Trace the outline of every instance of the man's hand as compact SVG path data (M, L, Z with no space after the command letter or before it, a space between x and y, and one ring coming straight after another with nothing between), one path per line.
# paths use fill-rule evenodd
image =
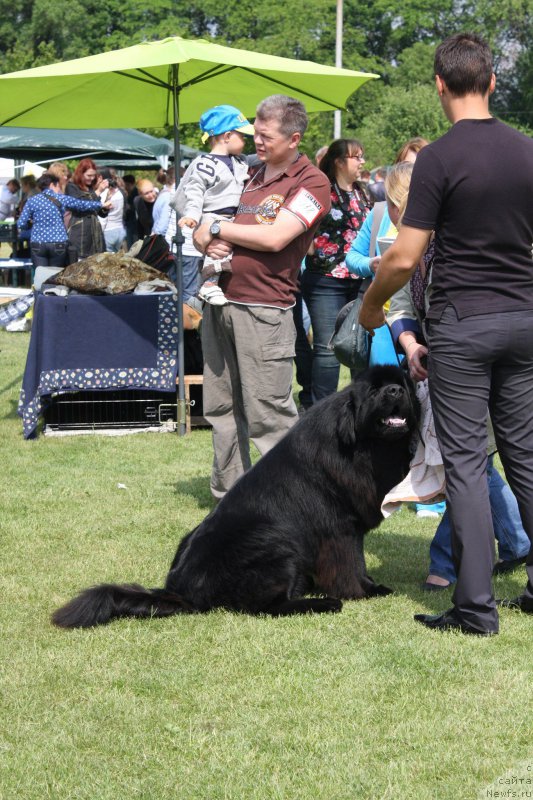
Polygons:
M212 239L211 243L207 247L205 253L214 260L223 260L229 256L233 251L233 246L228 242L217 237Z
M372 337L374 334L374 330L386 324L386 320L383 308L382 306L375 307L369 301L368 303L365 295L363 300L363 304L360 311L359 318L359 323Z
M211 242L213 237L210 231L210 224L204 224L197 227L193 234L193 241L196 248L205 253L207 247Z
M210 232L210 224L206 223L197 227L193 235L193 241L195 246L200 250L215 260L218 259L222 260L232 253L233 248L231 244L218 237L214 238Z

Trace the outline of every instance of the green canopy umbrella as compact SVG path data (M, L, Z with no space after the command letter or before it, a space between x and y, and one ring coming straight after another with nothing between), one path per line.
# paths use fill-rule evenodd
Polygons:
M309 112L344 109L348 97L368 80L380 76L227 47L204 40L194 40L172 37L156 42L148 42L119 50L0 76L0 125L9 126L81 128L98 124L109 128L174 126L175 164L180 164L179 123L197 122L204 110L221 103L235 104L245 115L254 116L257 103L271 94L286 94L301 100ZM179 433L185 434L185 415L181 256L180 232L178 227L178 297Z

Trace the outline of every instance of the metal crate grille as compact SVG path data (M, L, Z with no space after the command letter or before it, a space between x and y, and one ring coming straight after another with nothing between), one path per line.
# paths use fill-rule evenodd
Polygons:
M175 393L134 390L111 390L109 391L84 391L52 395L49 404L44 413L44 423L53 431L157 427L177 418L177 398Z

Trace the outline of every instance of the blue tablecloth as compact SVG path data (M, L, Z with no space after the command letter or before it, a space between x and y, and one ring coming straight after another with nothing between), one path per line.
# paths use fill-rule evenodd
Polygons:
M51 393L122 388L153 389L175 393L177 369L177 345L178 337L176 296L171 294L99 296L75 295L61 297L38 294L35 305L31 337L20 397L18 413L22 417L24 438L34 437L40 415Z

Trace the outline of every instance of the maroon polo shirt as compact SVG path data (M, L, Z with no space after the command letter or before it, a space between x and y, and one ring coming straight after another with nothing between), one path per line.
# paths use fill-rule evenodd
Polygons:
M245 187L234 222L245 225L272 225L282 209L298 218L302 224L302 232L280 252L266 252L235 246L232 262L232 273L223 272L219 283L229 301L250 305L259 305L289 308L295 304L294 295L298 288L297 284L300 267L312 241L314 232L319 222L330 210L330 185L327 176L313 165L306 156L300 155L298 159L280 174L264 183L264 170L261 166Z

